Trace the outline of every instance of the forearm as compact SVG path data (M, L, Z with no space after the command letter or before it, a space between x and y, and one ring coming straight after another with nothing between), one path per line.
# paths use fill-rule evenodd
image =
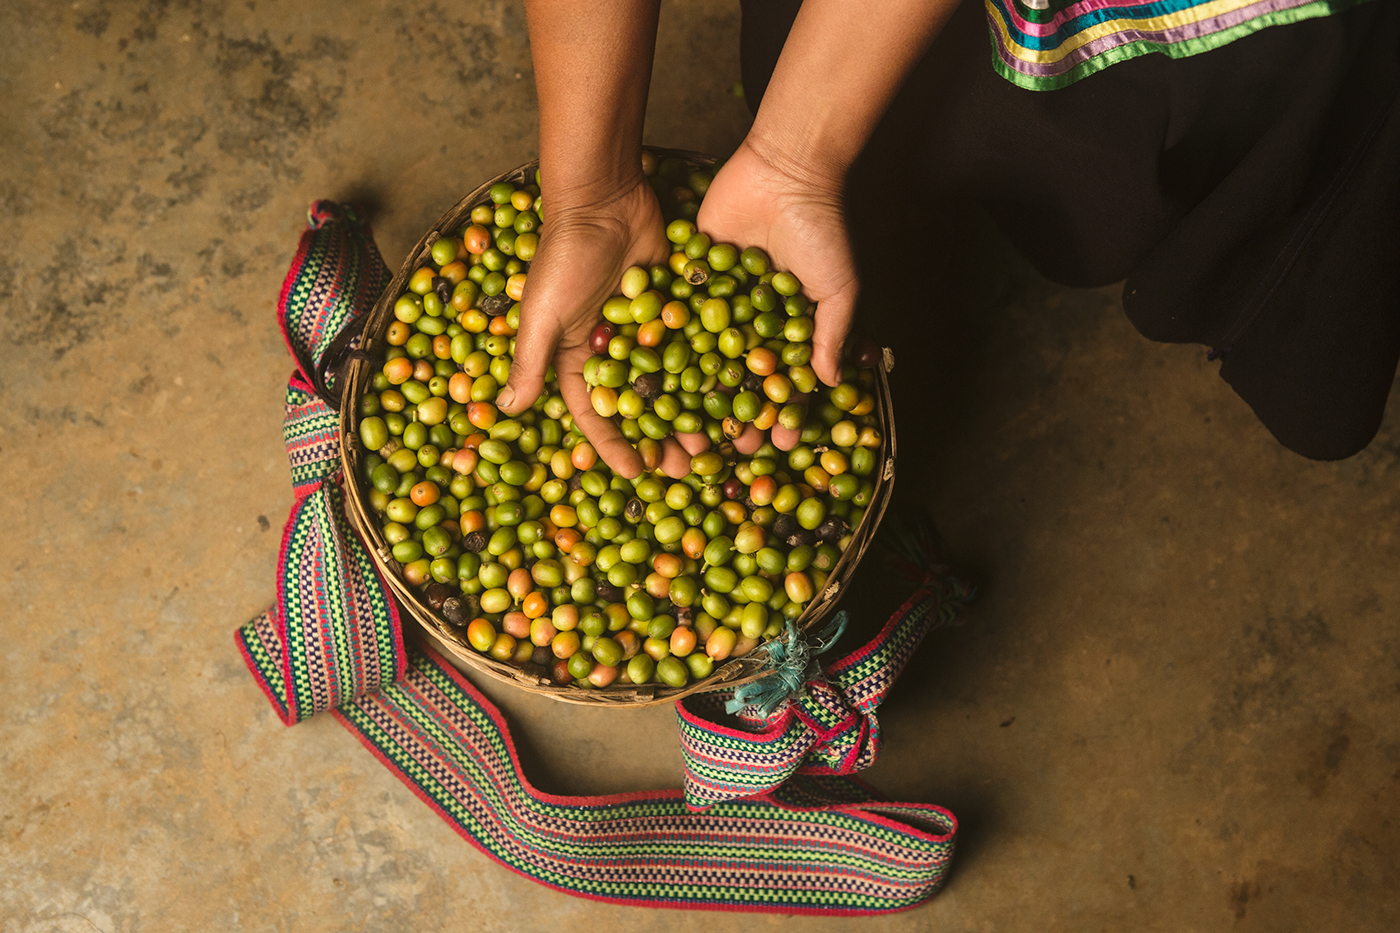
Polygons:
M554 208L605 203L611 194L626 189L638 177L642 129L655 45L659 0L525 0L539 106L540 165L542 182Z
M784 165L799 174L841 179L859 154L902 83L957 6L960 0L880 0L874 3L845 0L804 0L774 71L747 141L768 162Z

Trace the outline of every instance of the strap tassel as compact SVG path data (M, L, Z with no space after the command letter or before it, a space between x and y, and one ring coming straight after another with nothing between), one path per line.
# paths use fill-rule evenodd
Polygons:
M942 561L940 537L930 521L921 511L913 510L887 520L875 542L903 572L920 581L937 594L937 626L958 624L965 608L976 595L976 587L957 575Z

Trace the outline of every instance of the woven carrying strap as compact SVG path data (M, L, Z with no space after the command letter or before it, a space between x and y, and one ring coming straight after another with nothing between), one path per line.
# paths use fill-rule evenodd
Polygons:
M350 526L336 479L340 471L338 418L297 374L293 375L287 387L284 430L296 499L285 527L279 561L277 606L240 630L239 642L255 672L272 671L258 678L284 723L291 724L336 708L348 700L374 693L397 680L406 669L398 609L388 588L378 576L369 553Z
M908 909L933 895L943 883L953 852L956 821L950 812L932 805L889 802L863 782L844 775L873 761L879 745L874 709L923 634L956 603L956 595L929 582L897 613L871 645L836 663L797 700L766 722L740 716L739 727L704 725L713 700L696 700L680 713L688 765L686 789L588 798L541 794L525 777L500 711L432 649L404 646L397 607L344 511L335 415L300 372L289 382L284 430L296 494L281 550L277 604L238 630L237 639L248 666L285 724L328 710L475 847L512 870L567 893L614 903L781 913L862 914ZM298 255L322 255L315 241L324 235L365 252L343 260L362 268L375 249L355 217L319 203ZM310 307L303 301L296 309L306 327L286 328L288 335L329 332L309 324ZM376 297L341 291L321 293L363 308ZM783 764L754 770L748 759L774 752L780 748ZM306 294L289 279L280 312L289 316L288 295ZM346 309L327 308L327 316L352 317Z

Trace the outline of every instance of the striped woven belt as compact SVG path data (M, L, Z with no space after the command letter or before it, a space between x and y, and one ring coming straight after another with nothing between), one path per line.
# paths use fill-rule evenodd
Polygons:
M679 706L686 789L599 797L562 797L538 792L524 776L503 715L448 662L429 648L404 644L398 608L344 511L337 414L320 395L333 384L324 374L348 326L368 311L389 277L366 226L347 208L325 201L314 204L278 308L298 368L287 385L284 432L296 498L283 535L276 604L235 633L245 661L287 726L328 711L480 852L534 881L577 896L623 904L799 914L869 914L907 909L929 898L943 885L953 853L956 819L940 806L890 801L849 774L874 762L880 738L875 710L924 634L954 616L969 594L951 577L925 560L919 588L868 646L830 665L798 696L767 717L746 706L728 727L713 720L728 693L698 694Z

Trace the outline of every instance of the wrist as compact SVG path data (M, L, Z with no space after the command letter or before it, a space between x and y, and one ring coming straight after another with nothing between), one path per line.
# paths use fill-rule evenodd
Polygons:
M808 120L797 123L772 119L764 120L761 112L742 145L773 172L805 188L837 194L844 190L847 175L859 151L847 152L845 147L829 141L815 122Z
M640 150L660 2L656 0L598 0L585 4L554 0L526 0L526 12L539 108L539 142L541 185L553 210L569 204L595 205L632 186L640 175Z
M959 0L887 0L874 4L858 4L840 0L804 0L784 44L758 110L751 135L770 161L781 163L787 153L811 165L808 174L825 183L844 180L911 68L919 59Z
M546 210L554 217L577 212L596 212L616 205L645 181L640 164L640 147L635 152L614 154L601 158L580 158L572 152L552 159L542 155L540 162L540 182Z

